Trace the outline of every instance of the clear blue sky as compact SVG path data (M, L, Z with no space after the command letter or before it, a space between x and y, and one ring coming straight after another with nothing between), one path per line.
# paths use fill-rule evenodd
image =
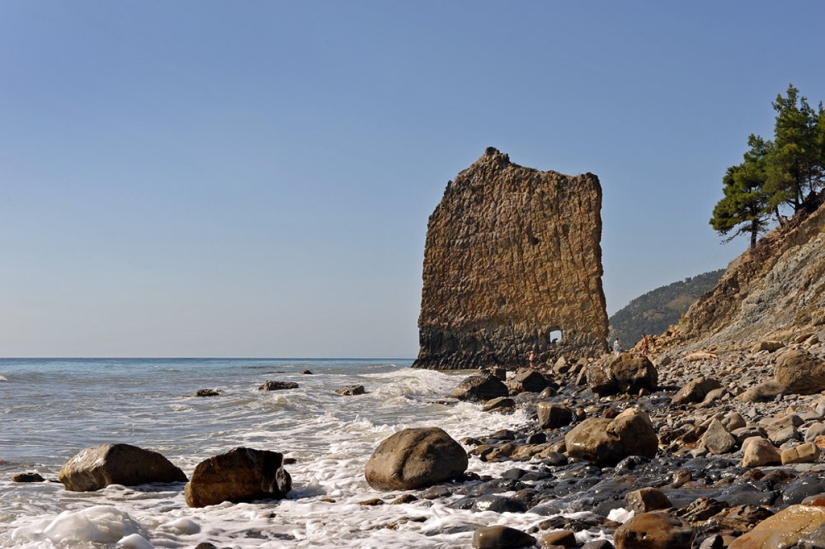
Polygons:
M726 167L740 162L749 132L771 136L774 114L769 103L792 82L814 105L825 98L823 2L568 2L402 1L212 2L208 1L36 2L0 1L0 356L415 356L426 222L449 180L493 145L522 165L570 174L595 172L603 183L603 280L610 314L650 289L725 265L745 248L746 241L723 245L707 223Z

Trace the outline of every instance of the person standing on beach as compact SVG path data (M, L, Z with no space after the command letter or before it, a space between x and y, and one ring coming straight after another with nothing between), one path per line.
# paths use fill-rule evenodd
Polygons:
M534 366L535 352L531 350L528 355L529 362L529 366L531 369L535 367Z
M620 343L618 337L614 342L613 347L615 354L618 357L620 354L621 348Z
M642 355L646 357L648 355L649 349L649 345L647 336L643 333L643 342L641 351Z

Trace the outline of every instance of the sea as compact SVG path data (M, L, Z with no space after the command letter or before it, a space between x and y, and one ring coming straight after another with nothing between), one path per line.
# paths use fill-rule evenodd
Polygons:
M382 440L407 427L439 426L456 439L485 436L501 429L522 427L529 421L522 410L510 415L483 413L478 403L439 404L467 374L411 369L412 360L334 359L0 359L0 548L192 548L205 541L219 548L441 548L470 547L475 529L500 524L527 530L548 518L534 514L462 511L449 505L461 496L391 505L405 491L385 492L370 489L364 478L364 465ZM81 449L103 443L125 443L160 452L189 476L200 461L240 446L279 452L296 462L285 467L293 479L293 488L285 500L222 504L193 510L184 503L184 483L134 486L111 485L97 492L67 492L57 480L61 466ZM514 463L485 463L471 456L469 471L498 477ZM298 389L264 392L256 389L267 380L298 382ZM35 471L47 480L39 483L15 483L12 475ZM367 394L341 397L333 390L352 384L364 385ZM193 397L199 388L220 391L216 397ZM368 506L359 504L377 497L388 504Z

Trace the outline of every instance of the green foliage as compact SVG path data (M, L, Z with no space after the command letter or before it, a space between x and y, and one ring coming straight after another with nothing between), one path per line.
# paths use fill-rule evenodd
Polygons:
M815 111L791 84L785 98L780 94L772 105L776 113L773 142L751 134L748 140L749 149L744 155L744 160L741 164L729 167L723 179L723 197L714 208L710 224L727 242L742 234L750 235L751 247L755 246L758 236L766 230L772 214L782 223L780 208L787 205L792 206L795 212L799 210L807 196L816 192L825 184L825 111L821 102Z
M706 273L658 288L632 300L629 304L614 314L609 320L609 334L608 341L612 342L617 336L625 347L631 347L642 338L642 334L662 334L673 324L677 324L684 313L701 295L715 286L724 272L723 269Z
M723 187L724 197L714 208L710 223L719 234L725 236L732 232L726 242L741 234L751 234L751 247L755 246L758 236L765 231L767 227L770 208L770 195L763 190L766 182L766 159L769 147L763 139L752 134L747 141L751 149L744 154L744 163L729 167L723 179Z

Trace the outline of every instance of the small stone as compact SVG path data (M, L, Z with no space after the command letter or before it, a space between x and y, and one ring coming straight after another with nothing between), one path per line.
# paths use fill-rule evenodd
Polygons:
M480 528L474 532L472 543L472 547L478 549L513 549L532 546L536 543L536 538L519 530L504 526L491 526Z
M418 500L418 498L412 494L403 494L396 499L391 502L392 505L397 505L410 503Z
M637 514L645 513L661 509L666 509L673 506L671 502L665 493L655 488L646 487L641 489L630 492L625 496L625 508L633 511Z
M364 385L350 385L335 390L334 393L345 396L354 396L361 395L366 393Z
M576 547L578 543L573 532L569 530L556 530L544 534L541 539L541 547L554 546L558 546L568 548Z
M371 499L358 502L358 505L365 506L375 506L384 505L385 503L384 501L379 498L373 498Z
M816 461L820 455L820 450L814 443L808 442L795 447L781 451L781 463L784 465L799 463L811 463Z
M35 472L28 472L26 473L22 473L16 474L11 477L12 482L23 483L29 483L44 482L45 479L39 474Z
M268 380L266 382L258 387L258 391L267 391L282 390L295 389L299 387L298 383L292 382L288 382Z
M558 392L552 387L548 386L539 394L539 398L541 399L545 399L553 397L558 395Z

